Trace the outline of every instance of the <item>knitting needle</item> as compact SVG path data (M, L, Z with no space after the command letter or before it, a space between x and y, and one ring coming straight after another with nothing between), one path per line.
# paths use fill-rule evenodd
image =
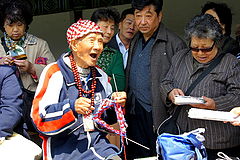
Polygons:
M148 150L149 150L151 149L141 144L130 139L126 137L125 138L125 139L130 141ZM116 88L116 92L118 92L118 90L116 82L115 76L116 75L112 74L115 88Z
M144 148L148 150L149 150L151 149L141 144L130 139L126 137L125 136L126 140L128 140Z
M116 82L115 75L113 74L112 73L114 84L116 91L117 93L118 91L118 90Z

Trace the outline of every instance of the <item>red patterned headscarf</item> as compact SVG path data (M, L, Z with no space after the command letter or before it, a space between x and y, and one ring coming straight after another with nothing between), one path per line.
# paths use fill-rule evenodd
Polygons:
M89 20L85 20L79 19L77 22L72 24L68 29L66 35L67 33L67 40L70 45L70 43L72 40L75 40L84 36L90 33L102 33L102 31L101 31L99 26L95 23Z

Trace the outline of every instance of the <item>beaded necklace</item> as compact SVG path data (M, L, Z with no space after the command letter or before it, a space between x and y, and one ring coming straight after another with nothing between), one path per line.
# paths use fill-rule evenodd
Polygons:
M92 73L93 81L92 79L91 90L85 90L82 88L82 84L80 78L79 71L78 73L77 67L72 54L69 56L72 69L74 77L74 80L77 86L79 95L81 97L83 96L83 92L85 94L91 94L91 106L94 106L94 92L96 88L96 71L94 67L92 67L90 68Z

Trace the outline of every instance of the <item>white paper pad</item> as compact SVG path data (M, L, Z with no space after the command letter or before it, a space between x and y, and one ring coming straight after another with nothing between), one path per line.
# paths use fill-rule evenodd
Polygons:
M239 121L240 123L240 117L237 117L237 115L233 113L224 111L218 111L203 109L195 108L191 108L188 113L188 117L195 119L213 120L216 121L228 121L230 122L235 121Z
M179 105L194 104L201 104L205 103L204 99L202 97L198 97L184 96L175 96L174 103L174 104Z

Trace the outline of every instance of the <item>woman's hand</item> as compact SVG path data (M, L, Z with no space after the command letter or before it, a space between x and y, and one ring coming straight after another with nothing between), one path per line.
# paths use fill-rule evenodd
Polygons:
M79 114L87 115L91 113L92 111L92 110L96 109L92 106L91 105L91 100L89 98L81 97L79 98L75 101L75 111Z
M175 98L175 96L179 96L177 95L182 96L184 96L184 94L182 90L177 88L173 89L173 90L169 92L168 97L168 99L172 101L172 104L174 102Z
M34 65L29 61L27 60L16 60L15 58L14 62L17 67L19 67L20 70L24 72L26 72L30 74L35 75L36 73Z
M240 107L236 107L234 108L229 112L231 112L237 115L235 116L238 117L240 116ZM236 121L230 123L235 126L240 126L240 122L238 121L234 122Z
M126 97L126 92L114 92L112 95L112 100L116 100L116 103L120 104L123 108L125 106L127 95Z
M190 104L192 107L204 109L212 109L212 110L216 109L216 105L214 100L210 98L203 96L203 98L205 101L205 103L203 104Z

